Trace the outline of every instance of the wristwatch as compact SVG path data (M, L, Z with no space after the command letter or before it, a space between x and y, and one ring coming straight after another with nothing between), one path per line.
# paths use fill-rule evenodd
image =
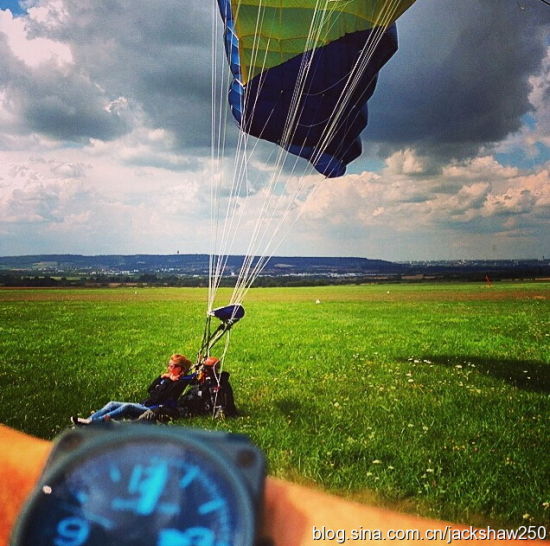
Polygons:
M142 424L106 423L66 431L56 440L42 476L19 518L10 541L11 546L95 546L118 545L177 546L254 546L257 542L265 476L265 460L262 452L243 435L174 426L157 426Z

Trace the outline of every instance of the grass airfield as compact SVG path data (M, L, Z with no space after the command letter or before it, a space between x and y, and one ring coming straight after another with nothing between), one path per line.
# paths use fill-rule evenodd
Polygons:
M349 498L467 524L513 527L550 524L550 283L501 283L492 284L389 284L329 287L252 289L245 302L247 316L233 328L225 369L230 372L240 417L229 420L197 419L183 424L247 433L267 454L271 474L328 490ZM181 352L193 357L201 341L206 305L206 290L187 288L116 288L108 289L0 289L0 422L38 436L51 439L68 425L70 414L85 414L111 400L140 401L146 386L163 368L171 352ZM220 290L219 305L226 304L231 292Z

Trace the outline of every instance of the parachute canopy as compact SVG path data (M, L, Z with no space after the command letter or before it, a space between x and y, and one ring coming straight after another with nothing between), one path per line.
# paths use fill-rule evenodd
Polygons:
M361 154L360 134L368 122L367 102L374 91L378 72L397 49L397 32L394 22L415 0L217 0L225 27L225 46L233 78L229 93L229 101L233 115L244 132L278 144L287 151L309 160L318 171L330 178L345 174L346 165Z

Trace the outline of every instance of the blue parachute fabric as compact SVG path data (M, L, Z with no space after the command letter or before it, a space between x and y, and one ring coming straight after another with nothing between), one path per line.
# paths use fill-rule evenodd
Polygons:
M368 112L367 101L373 94L376 84L378 72L397 49L397 32L394 24L383 35L375 51L364 70L358 76L359 82L345 99L341 100L349 83L349 76L359 57L371 31L363 31L349 34L323 47L314 50L312 63L296 108L297 120L291 131L291 142L285 146L289 152L308 159L319 172L328 177L336 177L345 174L346 165L359 156L362 150L360 134L368 123ZM304 56L313 52L306 52L257 76L245 86L246 100L244 113L241 117L241 126L244 131L255 136L280 144L292 104L294 90ZM343 106L334 124L332 120L334 113L343 101ZM246 105L253 105L251 112L246 112Z
M244 306L237 304L230 305L214 309L210 313L210 315L214 316L224 323L230 322L232 324L238 321L244 317L245 313Z
M362 149L360 135L369 120L367 102L374 92L379 71L397 50L397 31L395 23L386 29L367 65L356 75L349 96L344 92L350 85L350 74L361 55L371 33L381 31L376 29L350 33L324 46L302 53L279 65L268 69L256 76L247 85L242 84L237 37L229 0L218 0L221 14L225 24L225 47L233 77L229 92L229 101L232 113L243 131L254 136L279 144L291 153L309 160L317 170L328 177L338 177L345 173L347 165L361 154ZM299 96L298 106L292 106L296 83L305 60L311 58L311 65ZM288 121L293 119L291 109L297 114L289 132ZM339 114L334 123L335 110ZM291 135L287 140L284 134Z
M237 122L241 125L242 112L244 100L244 88L241 82L241 74L240 59L238 45L238 38L236 34L235 25L231 8L231 4L230 0L218 0L219 9L225 26L224 37L224 41L226 53L233 78L230 88L229 95L229 102L232 113Z

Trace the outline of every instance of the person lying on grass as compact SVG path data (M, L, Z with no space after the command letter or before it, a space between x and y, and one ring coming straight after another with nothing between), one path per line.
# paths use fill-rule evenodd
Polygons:
M186 386L190 384L195 380L196 374L187 375L192 363L188 358L180 354L173 354L168 362L167 371L155 379L147 389L149 395L142 403L135 403L111 401L98 411L94 412L87 418L72 416L70 421L76 426L82 426L104 421L123 419L136 419L146 411L160 407L175 408L179 397Z

